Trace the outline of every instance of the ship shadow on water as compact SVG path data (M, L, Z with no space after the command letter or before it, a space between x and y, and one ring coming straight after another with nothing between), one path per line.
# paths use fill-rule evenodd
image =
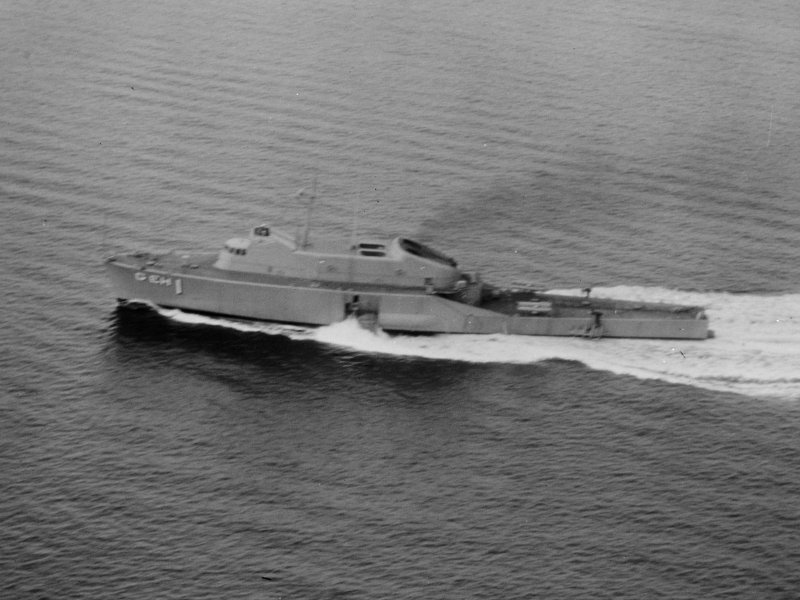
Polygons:
M285 357L291 352L292 340L282 335L269 335L262 333L249 333L211 324L195 323L183 323L169 318L160 314L149 305L118 305L111 315L113 338L126 348L150 346L154 349L182 351L187 353L216 355L222 358L235 356L244 362L261 362L275 353Z
M633 400L654 392L654 383L592 370L576 360L551 359L533 364L485 363L364 352L307 339L292 339L287 335L242 331L222 325L179 322L150 308L135 310L119 306L112 314L108 375L124 388L133 378L141 389L141 379L148 378L147 387L159 395L184 398L190 404L210 395L235 398L242 410L267 414L277 405L299 404L326 412L335 406L357 415L404 410L418 418L447 421L455 414L495 413L498 403L534 407L543 403L561 409L603 405L612 397Z
M351 390L376 386L395 391L404 398L422 398L429 403L437 390L462 386L493 367L448 360L432 360L427 358L366 353L320 342L300 335L295 340L287 333L273 333L256 329L243 331L223 324L181 322L165 316L148 306L119 306L111 313L110 345L117 367L123 370L169 369L212 376L255 395L265 385L290 392L302 384L307 388ZM540 370L536 365L527 369Z

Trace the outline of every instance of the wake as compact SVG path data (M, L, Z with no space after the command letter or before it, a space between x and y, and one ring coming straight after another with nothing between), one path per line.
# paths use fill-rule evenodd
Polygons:
M536 337L512 335L465 335L403 336L363 330L354 319L321 328L296 327L269 323L257 323L194 315L175 310L157 309L162 315L181 322L208 324L233 328L239 331L281 335L297 340L312 340L365 353L378 353L397 356L484 363L506 363L527 364L556 359L579 361L591 368L646 379L655 379L720 391L740 393L753 396L800 399L800 294L771 295L683 292L658 288L617 287L595 289L592 296L622 299L704 305L715 337L707 340L697 341L615 339L588 340L577 338Z

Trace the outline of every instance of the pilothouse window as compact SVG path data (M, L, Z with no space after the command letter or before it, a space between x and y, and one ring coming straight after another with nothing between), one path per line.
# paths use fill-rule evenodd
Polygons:
M358 254L362 256L381 257L386 256L386 248L384 244L380 243L362 242L358 244Z

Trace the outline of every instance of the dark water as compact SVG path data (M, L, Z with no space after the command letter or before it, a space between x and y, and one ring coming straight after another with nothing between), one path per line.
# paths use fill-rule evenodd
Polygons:
M239 0L232 2L33 2L0 4L0 218L3 222L0 390L0 598L800 598L800 200L800 65L799 8L794 2L594 2L292 3ZM115 250L213 247L263 219L294 228L304 211L293 192L318 180L314 235L349 235L355 212L360 231L373 235L411 234L430 242L494 281L525 277L552 288L595 286L597 294L706 304L716 338L701 342L551 340L508 336L394 337L358 331L347 323L317 330L204 318L171 311L118 311L101 260Z

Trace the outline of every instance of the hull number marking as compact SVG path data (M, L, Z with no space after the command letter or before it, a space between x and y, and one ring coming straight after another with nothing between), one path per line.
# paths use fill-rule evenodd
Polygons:
M143 272L136 272L134 276L136 280L142 282L146 282L156 285L171 286L173 281L172 277L154 274L147 274Z
M135 281L146 282L150 284L169 287L173 285L173 278L169 276L154 274L149 274L140 271L135 273L134 274ZM175 294L179 295L183 293L182 286L182 280L179 278L174 278L174 284Z

